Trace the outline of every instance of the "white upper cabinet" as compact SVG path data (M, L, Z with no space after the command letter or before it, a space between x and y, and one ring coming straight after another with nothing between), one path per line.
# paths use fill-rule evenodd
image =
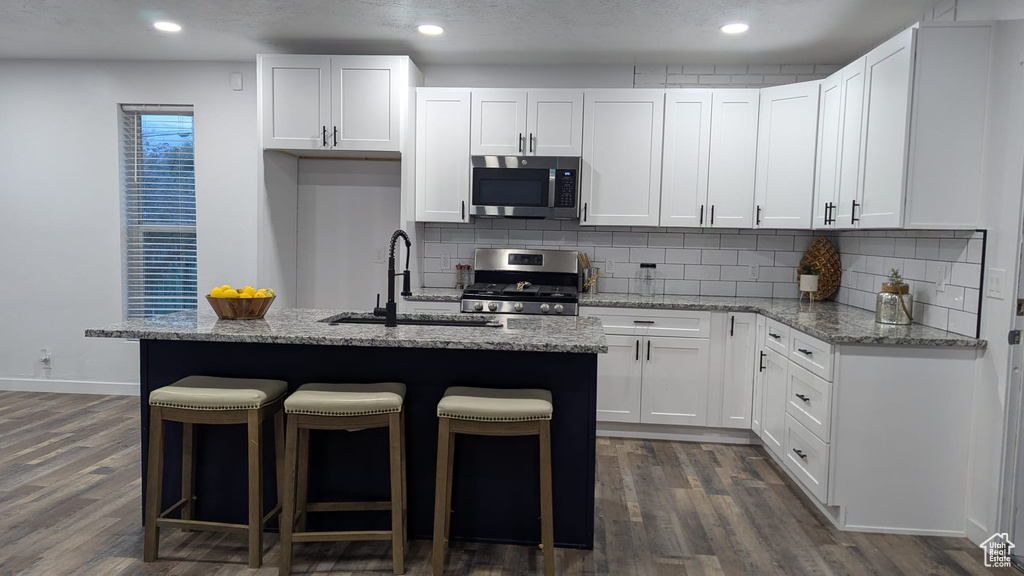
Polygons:
M902 226L906 159L909 131L911 84L913 70L915 29L911 28L890 39L867 54L864 86L865 112L863 124L863 160L861 168L862 199L854 209L850 221L859 222L860 228L897 228Z
M659 223L664 99L664 90L624 89L588 90L585 95L584 116L584 135L582 157L581 199L583 204L581 223L591 225L622 225L655 226Z
M466 90L439 88L418 88L416 102L416 220L438 222L466 222L468 213L470 170L469 135L470 103L470 92Z
M578 90L536 90L524 91L479 89L472 91L471 155L496 155L581 156L582 146L583 92Z
M747 228L752 227L752 207L756 153L759 90L671 90L666 93L665 116L665 133L660 226Z
M813 200L820 82L806 82L762 89L758 138L755 198L756 224L761 228L789 228L806 229L811 227L811 211Z
M262 144L267 149L317 150L400 151L401 138L400 121L401 91L409 86L409 58L400 56L296 56L260 55L259 61L258 89L260 96Z
M705 224L712 227L737 228L753 228L753 199L758 140L759 90L752 89L715 90L712 100L711 152L709 160L708 205Z
M813 209L813 225L814 229L829 228L833 226L833 216L838 189L838 183L842 130L842 72L839 71L822 81L819 98L819 121L817 163Z
M831 220L834 228L845 229L856 227L854 207L862 203L861 186L862 138L866 57L861 57L841 70L842 114L839 166Z
M669 90L666 95L660 226L697 227L703 226L708 193L709 154L711 141L712 90Z

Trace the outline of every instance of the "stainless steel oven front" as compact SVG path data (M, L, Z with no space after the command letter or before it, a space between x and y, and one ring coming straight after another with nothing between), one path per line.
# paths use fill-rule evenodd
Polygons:
M581 161L580 157L498 156L473 156L471 160L472 170L472 187L470 215L480 217L513 217L567 219L579 218L580 176Z

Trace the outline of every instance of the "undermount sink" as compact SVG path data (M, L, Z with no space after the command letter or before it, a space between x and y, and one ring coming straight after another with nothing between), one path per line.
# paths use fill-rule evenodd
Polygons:
M457 327L502 327L501 322L489 319L465 318L440 319L434 318L404 318L400 317L396 320L398 325L411 325ZM330 325L345 324L384 324L386 319L382 317L370 316L352 316L338 318L330 321Z

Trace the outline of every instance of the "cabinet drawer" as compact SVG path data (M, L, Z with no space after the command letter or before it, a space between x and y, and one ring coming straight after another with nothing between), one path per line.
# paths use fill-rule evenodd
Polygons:
M784 459L786 467L794 477L806 487L820 502L825 502L827 498L827 485L829 450L829 446L816 437L791 416L787 414L785 426Z
M831 393L831 384L795 364L790 364L786 395L787 399L786 412L803 425L823 442L828 442L830 433Z
M711 312L700 311L649 310L629 309L592 308L583 310L584 315L600 318L607 334L708 338L710 334Z
M770 319L766 319L766 328L764 344L767 348L774 350L787 357L790 343L790 327Z
M798 331L792 330L789 346L789 357L795 364L828 381L832 381L833 346L827 343Z

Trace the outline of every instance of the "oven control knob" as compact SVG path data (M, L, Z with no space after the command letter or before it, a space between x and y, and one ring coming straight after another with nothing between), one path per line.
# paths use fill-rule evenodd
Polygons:
M481 302L475 302L473 306L474 310L477 311L482 311L483 309L483 303Z
M539 308L541 312L546 313L550 310L550 306L546 303L542 303Z
M516 302L513 307L516 312L520 312L522 311L524 307L522 303L518 302Z
M561 314L564 310L564 308L562 304L556 304L554 307L554 312L558 314Z
M488 308L491 312L496 311L498 306L496 302L492 302L488 303Z

